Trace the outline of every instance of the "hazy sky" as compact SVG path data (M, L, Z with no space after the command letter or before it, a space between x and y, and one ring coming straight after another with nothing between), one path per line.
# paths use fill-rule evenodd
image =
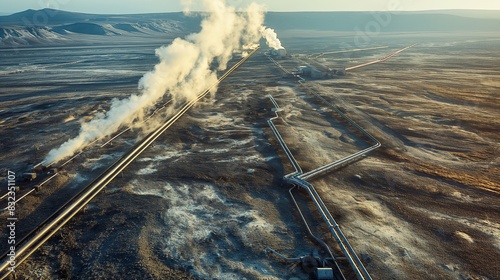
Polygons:
M266 5L269 11L371 11L375 10L380 11L393 9L396 5L401 10L421 10L444 9L479 9L500 10L500 0L346 0L302 0L298 1L290 0L253 0L256 2ZM17 12L28 9L40 9L48 7L69 11L73 11L93 13L140 13L161 12L182 11L181 1L186 1L199 2L202 0L125 0L117 1L95 0L0 0L0 14L5 14ZM242 7L251 2L251 0L226 0L229 2ZM195 6L194 10L198 10Z

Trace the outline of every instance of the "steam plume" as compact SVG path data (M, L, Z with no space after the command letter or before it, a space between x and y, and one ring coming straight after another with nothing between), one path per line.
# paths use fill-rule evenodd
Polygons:
M156 55L160 61L153 70L145 74L139 81L139 92L125 99L113 101L109 111L104 114L100 114L87 123L82 123L79 135L65 142L58 148L51 150L45 158L44 163L57 162L74 154L96 139L109 136L123 126L142 119L145 111L167 94L173 99L172 104L193 99L217 80L216 70L209 68L213 61L218 63L218 70L224 70L233 53L246 47L255 47L264 35L270 46L281 46L274 31L263 27L264 18L263 9L260 5L253 3L243 12L236 12L235 8L226 5L225 0L203 0L203 4L207 12L206 17L201 24L201 29L199 33L189 35L185 39L177 38L168 46L162 46L156 50Z
M261 27L261 31L262 35L266 40L267 45L271 48L275 49L276 50L283 49L282 45L274 29L263 27Z

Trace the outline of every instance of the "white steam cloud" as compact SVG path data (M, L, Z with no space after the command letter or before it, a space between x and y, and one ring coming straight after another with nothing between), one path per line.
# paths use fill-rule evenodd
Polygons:
M261 31L262 35L266 40L268 46L271 48L276 49L274 50L284 49L274 29L263 27L261 27Z
M279 41L273 30L263 27L264 17L262 6L252 3L242 12L237 12L235 8L226 5L225 0L203 0L203 4L207 14L201 24L201 32L189 35L184 39L178 38L173 41L171 45L158 48L156 54L160 61L153 70L145 74L139 82L139 92L125 99L113 101L109 110L104 114L96 115L90 122L82 123L79 135L65 142L58 148L51 150L45 158L44 163L57 162L65 158L70 157L96 139L109 136L118 130L123 125L131 124L135 121L142 120L145 110L149 109L167 93L173 100L172 104L194 99L200 93L205 90L217 80L216 71L225 69L234 52L258 46L259 41L263 36L267 39L268 45L274 48ZM212 62L218 62L218 69L211 69Z

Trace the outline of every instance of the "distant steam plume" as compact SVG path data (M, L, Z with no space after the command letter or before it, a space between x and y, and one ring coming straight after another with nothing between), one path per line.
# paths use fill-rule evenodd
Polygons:
M262 35L266 40L267 45L271 48L275 49L276 50L283 49L282 45L274 29L263 27L261 27L261 31Z
M118 130L121 126L129 124L142 119L146 109L150 108L167 93L173 100L172 104L193 99L217 80L216 70L224 70L235 51L242 51L246 47L255 47L263 36L271 38L274 46L277 39L275 32L262 27L264 20L263 8L254 2L241 12L237 12L235 8L227 5L224 0L204 0L203 4L207 13L201 24L201 29L199 33L189 35L184 39L178 38L173 41L171 45L158 48L156 54L160 61L153 70L145 74L139 82L139 92L125 99L113 101L109 110L104 114L100 114L87 123L82 123L79 135L65 142L58 148L51 150L45 158L44 163L57 162L74 154L96 139L109 136ZM211 69L212 62L218 62L218 69ZM270 34L274 32L274 37L263 34Z

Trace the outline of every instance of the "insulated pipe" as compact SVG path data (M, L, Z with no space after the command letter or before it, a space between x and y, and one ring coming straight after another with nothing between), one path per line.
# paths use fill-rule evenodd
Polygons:
M298 82L307 88L324 103L337 112L352 125L362 132L366 136L375 143L374 145L344 158L340 160L321 167L307 173L303 174L299 165L292 154L272 121L280 117L276 111L276 116L267 121L296 172L285 176L285 180L306 190L327 226L353 269L358 279L367 280L372 279L368 272L343 233L317 192L313 185L305 180L324 172L325 172L338 165L348 162L373 150L381 146L380 142L356 123L337 108L329 103L322 97L309 87L305 85L302 81ZM273 97L268 95L277 111L279 106ZM306 226L311 234L308 224L306 221ZM273 250L272 250L272 253L279 254ZM280 257L284 258L281 254ZM295 199L292 197L296 203Z
M288 177L294 175L299 175L303 174L303 171L286 144L278 130L274 124L273 121L279 118L278 112L276 112L281 109L275 99L270 95L267 96L271 101L274 105L277 111L275 112L275 117L271 118L267 121L273 132L273 133L278 140L285 154L292 165L295 171L296 172L286 175L286 177Z
M297 188L296 184L290 190L289 188L289 193L306 227L306 228L313 239L315 240L325 248L330 256L332 260L341 279L345 279L345 277L342 272L336 260L327 244L324 241L317 237L313 234L311 229L296 200L292 193L293 189Z
M373 142L374 142L374 145L363 150L355 153L337 161L331 163L310 171L306 173L299 176L302 179L307 180L312 178L342 164L346 163L357 158L366 154L380 147L381 147L381 143L374 137L350 118L337 108L327 101L321 96L308 86L302 81L298 82L307 89L315 96L323 102L323 103L336 112L343 118L356 128Z
M292 192L293 190L294 189L298 187L294 185L290 190L289 188L289 193L298 211L301 218L305 225L308 232L312 238L325 248L332 259L335 260L335 258L333 254L327 244L322 240L314 235L310 227L297 202Z
M269 253L273 253L275 255L288 262L296 262L301 261L301 258L288 258L274 250L270 248L265 248L264 251L266 254Z
M371 277L364 266L360 260L352 247L348 242L344 235L326 207L324 203L317 193L315 189L311 184L300 179L293 178L295 184L301 187L306 190L310 197L333 236L337 242L341 250L344 254L351 265L351 267L354 271L359 279L365 280L363 279L371 280Z
M313 202L315 204L334 237L338 242L341 249L347 258L347 259L353 268L359 279L365 279L370 280L372 279L368 272L359 258L343 233L321 198L317 192L313 185L307 182L300 179L295 182L307 191Z
M396 51L382 58L369 62L354 66L346 68L345 71L351 70L378 63L383 62L387 60L392 57L393 57L406 50L415 46L417 44L413 44L402 49Z

